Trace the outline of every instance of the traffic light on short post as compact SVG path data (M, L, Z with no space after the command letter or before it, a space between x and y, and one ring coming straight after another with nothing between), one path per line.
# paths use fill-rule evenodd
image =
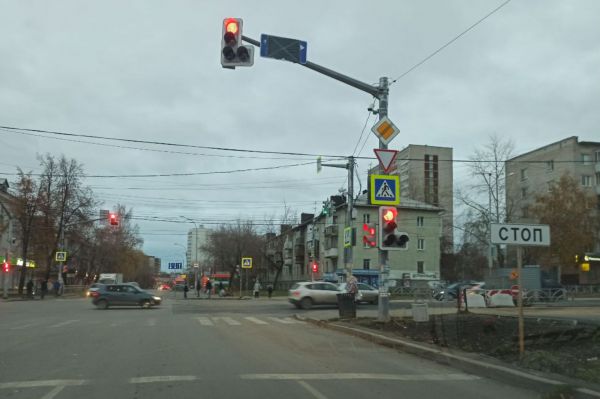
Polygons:
M374 224L368 223L364 223L363 226L363 243L365 248L373 248L377 246L377 242L376 225Z
M319 269L318 264L316 261L313 261L311 265L312 272L314 273L318 273Z
M6 261L4 261L2 265L3 274L4 273L9 273L10 271L10 264Z
M224 68L233 68L237 66L252 66L254 59L254 47L251 45L242 45L242 36L243 20L240 18L225 18L223 21L221 49L221 63Z
M111 212L110 214L109 212L109 217L110 225L114 226L118 226L119 224L119 222L117 214Z
M407 249L407 244L409 240L408 234L404 232L400 232L397 230L398 224L397 218L399 213L395 207L386 207L384 206L379 208L379 219L380 227L379 225L380 235L380 249L385 250L400 250Z

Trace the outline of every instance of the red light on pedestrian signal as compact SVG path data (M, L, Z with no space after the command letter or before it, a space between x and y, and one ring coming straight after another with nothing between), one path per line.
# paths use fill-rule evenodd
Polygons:
M10 272L10 265L7 261L3 262L2 269L4 273L6 273Z
M119 224L117 214L115 213L110 213L109 216L110 225L111 225L115 226Z
M393 209L386 209L383 215L383 219L387 222L394 221L397 215L397 211L396 211Z
M318 264L317 262L313 262L312 265L312 271L313 273L317 273L318 271Z

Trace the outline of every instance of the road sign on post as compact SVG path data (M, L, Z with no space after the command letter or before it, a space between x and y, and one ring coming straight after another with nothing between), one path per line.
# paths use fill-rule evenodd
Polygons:
M374 134L378 137L380 141L387 146L392 140L400 131L386 115L378 121L371 129Z
M389 173L393 166L395 160L397 159L398 151L394 150L382 149L374 149L375 154L379 161L384 173Z
M271 58L290 61L295 63L306 64L307 60L307 42L294 39L275 36L265 34L261 34L260 49L260 53L261 57Z
M241 267L245 269L251 269L252 267L252 258L250 257L245 257L243 258L242 259L242 263Z
M55 260L58 262L65 262L67 259L67 252L63 251L57 251L55 255Z
M528 246L550 246L550 230L548 225L544 225L536 224L532 225L520 224L491 224L491 242L494 244L506 244Z
M370 193L370 203L376 205L396 205L400 203L399 180L399 176L391 175L371 175L369 187Z

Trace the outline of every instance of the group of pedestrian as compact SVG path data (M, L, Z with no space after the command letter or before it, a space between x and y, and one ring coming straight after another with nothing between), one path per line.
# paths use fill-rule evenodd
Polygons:
M207 278L203 280L198 280L195 285L196 297L200 298L202 291L206 295L208 299L210 299L213 291L213 282ZM224 292L223 283L219 282L218 290L219 296L223 296ZM187 299L187 294L189 291L189 287L187 281L184 284L184 298Z
M259 280L257 279L254 284L253 288L253 292L254 298L259 298L260 294L260 291L262 287ZM268 284L267 288L268 298L272 297L273 290L273 286L272 284Z
M40 299L43 300L48 293L49 289L49 283L47 279L42 279L39 283L39 291ZM26 290L26 296L33 299L36 294L36 288L35 284L32 279L29 279L25 286ZM59 296L61 292L61 285L59 281L55 280L52 284L53 291L55 296Z

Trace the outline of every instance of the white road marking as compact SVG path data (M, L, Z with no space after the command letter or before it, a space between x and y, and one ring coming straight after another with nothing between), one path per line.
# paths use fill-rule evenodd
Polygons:
M62 322L49 326L51 328L56 328L61 327L66 325L71 324L78 321L79 320L69 320Z
M147 325L150 326L156 326L157 322L158 321L154 318L151 318L147 320Z
M327 399L327 397L318 391L313 387L311 385L304 381L297 381L299 385L303 387L317 399Z
M367 380L388 380L411 381L463 381L480 379L480 377L473 375L457 373L449 374L386 374L364 373L330 373L328 374L243 374L239 378L250 380L340 380L360 379Z
M196 317L197 321L200 322L201 325L206 326L214 326L214 323L207 317Z
M213 317L213 320L218 321L219 319L223 321L229 325L241 325L241 323L229 317Z
M281 318L271 317L267 317L271 320L284 324L296 324L300 323L300 322L289 317Z
M198 379L198 377L190 375L182 375L180 376L157 376L141 377L131 378L129 382L133 384L148 383L168 382L183 381L194 381Z
M50 392L49 392L40 399L52 399L66 387L63 385L59 386L54 387Z
M72 386L84 385L88 382L85 380L34 380L32 381L28 381L8 382L0 383L0 389L24 388L47 387Z
M256 324L263 325L269 324L268 323L257 318L253 317L245 317L245 319L250 321Z
M9 328L12 330L27 329L25 328L32 327L38 324L39 323L30 323L28 324L27 324L15 327Z

